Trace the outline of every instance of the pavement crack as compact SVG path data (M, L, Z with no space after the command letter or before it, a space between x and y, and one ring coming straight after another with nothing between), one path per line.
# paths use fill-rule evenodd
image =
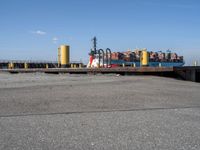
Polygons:
M63 115L78 114L82 114L97 113L101 113L118 112L124 112L141 111L149 111L164 110L168 110L183 109L200 108L200 106L188 106L186 107L166 107L150 108L143 108L127 109L120 109L104 110L87 111L77 111L61 112L44 113L32 113L16 114L4 115L0 115L0 118L19 117L34 116L42 116L59 115Z

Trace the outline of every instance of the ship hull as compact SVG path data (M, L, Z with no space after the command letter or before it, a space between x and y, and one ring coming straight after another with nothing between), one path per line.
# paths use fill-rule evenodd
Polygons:
M160 67L158 66L167 67L174 67L183 66L184 64L184 62L149 62L148 66L155 67ZM140 65L141 67L140 62L129 62L121 60L113 60L112 59L111 64L120 65L124 65L122 64L127 65L131 65L129 66L134 65L136 67L140 67Z

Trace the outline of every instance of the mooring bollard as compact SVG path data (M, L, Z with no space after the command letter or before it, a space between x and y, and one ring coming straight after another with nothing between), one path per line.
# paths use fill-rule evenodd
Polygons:
M28 63L24 63L24 68L27 69L28 69Z
M14 63L12 62L11 61L8 65L8 69L14 69Z

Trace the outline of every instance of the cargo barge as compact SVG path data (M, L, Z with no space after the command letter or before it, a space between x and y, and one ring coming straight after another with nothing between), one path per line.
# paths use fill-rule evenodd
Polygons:
M155 52L151 51L147 51L147 49L146 48L142 49L129 50L122 52L113 52L108 48L105 50L101 49L97 50L96 46L96 42L97 40L95 36L92 40L93 42L93 47L90 52L89 55L89 62L87 66L89 68L98 68L103 67L110 68L123 66L127 66L140 67L144 66L155 67L179 67L184 65L185 63L183 57L184 56L180 56L176 53L172 53L169 49L165 52L159 51Z

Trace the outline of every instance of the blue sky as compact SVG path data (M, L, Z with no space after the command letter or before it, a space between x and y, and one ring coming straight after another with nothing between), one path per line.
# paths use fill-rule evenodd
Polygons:
M200 0L0 0L0 59L12 59L35 60L57 60L57 47L61 44L69 44L71 47L71 60L81 60L87 63L88 57L88 53L91 47L91 38L97 35L98 43L98 48L109 48L113 51L124 51L128 49L143 48L154 51L170 49L185 57L187 64L191 64L195 60L200 61Z

